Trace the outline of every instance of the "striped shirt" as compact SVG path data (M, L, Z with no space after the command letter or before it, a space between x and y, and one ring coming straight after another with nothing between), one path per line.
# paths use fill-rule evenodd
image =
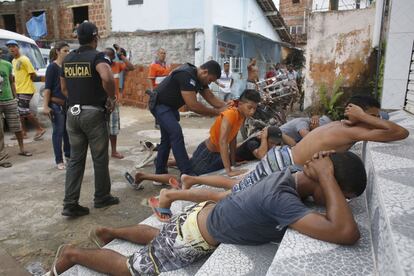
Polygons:
M289 166L294 165L292 154L290 147L285 145L281 147L280 146L271 148L258 164L256 166L254 170L249 173L237 184L233 187L232 191L237 192L241 191L250 186L254 185L262 179L276 171L281 171Z

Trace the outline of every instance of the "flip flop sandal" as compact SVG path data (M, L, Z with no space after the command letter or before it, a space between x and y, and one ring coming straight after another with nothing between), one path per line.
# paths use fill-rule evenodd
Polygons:
M147 156L143 159L134 167L137 169L139 169L151 163L155 160L157 156L153 151L149 151Z
M149 205L152 209L154 214L157 218L160 221L165 223L170 221L171 216L172 218L172 213L170 209L171 208L166 208L156 207L159 206L159 200L154 197L152 197L148 199L148 203ZM166 215L170 217L166 219L161 217L161 215Z
M9 168L12 167L12 163L8 162L3 162L5 163L1 163L0 166L1 167L5 168Z
M175 178L171 177L169 180L169 185L173 188L179 190L183 189L182 188L182 186L180 182Z
M90 240L91 241L99 248L105 247L103 246L106 245L102 242L96 234L96 228L90 230L88 236Z
M25 152L20 152L17 154L23 156L27 157L31 157L33 154L29 152L23 151Z
M35 136L34 136L33 140L37 141L45 134L46 130L45 128L43 131Z
M127 181L127 182L133 189L138 190L144 189L143 185L141 184L143 183L137 184L135 183L135 179L133 177L129 172L125 172L125 174L124 175Z

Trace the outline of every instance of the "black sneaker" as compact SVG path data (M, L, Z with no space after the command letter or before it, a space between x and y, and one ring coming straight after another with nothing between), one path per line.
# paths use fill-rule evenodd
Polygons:
M82 205L76 204L78 205L74 205L64 206L63 210L61 214L64 216L73 217L78 217L86 215L90 214L89 213L89 208L81 206Z
M101 202L95 202L94 205L95 208L101 208L113 205L119 204L120 201L118 197L110 196L105 201Z

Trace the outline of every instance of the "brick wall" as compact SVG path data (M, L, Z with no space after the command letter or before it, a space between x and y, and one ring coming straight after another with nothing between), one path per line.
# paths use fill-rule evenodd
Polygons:
M3 16L1 16L1 15L8 14L13 14L15 15L16 23L16 29L18 33L24 33L24 30L22 30L21 19L21 14L18 12L16 11L18 10L17 5L15 2L4 2L0 4L0 7L0 28L5 29L5 25L3 20Z
M122 96L119 102L123 105L133 106L144 109L148 107L149 96L144 93L149 87L147 79L148 75L149 67L150 66L139 65L135 66L135 70L127 72L125 77L124 88ZM172 69L177 68L180 64L172 64L171 67Z
M144 91L149 88L147 80L148 72L148 65L154 61L157 49L161 47L165 49L167 53L166 61L173 69L186 62L194 63L195 50L194 47L194 34L196 30L171 30L169 31L147 32L143 31L122 33L112 33L107 37L100 40L98 47L103 50L106 47L110 47L115 43L126 49L128 53L131 51L132 57L131 62L136 65L136 69L127 73L125 79L123 97L122 95L121 104L133 106L141 108L147 108L148 98Z
M297 0L300 2L295 4L293 0L280 0L279 10L285 22L288 27L295 26L302 26L302 30L303 34L292 34L293 39L295 43L302 44L306 44L306 34L305 36L306 30L303 25L306 19L305 15L309 14L311 10L312 0Z
M104 37L108 35L110 31L110 7L109 9L110 1L108 0L61 0L63 1L45 0L41 1L37 0L26 0L28 1L14 2L15 3L6 2L0 3L0 14L15 14L16 18L16 22L17 32L23 34L27 35L25 24L32 16L32 12L43 10L46 12L46 18L48 31L48 35L43 39L47 41L53 41L65 39L70 41L72 38L72 32L74 27L73 20L73 16L72 7L88 5L88 14L89 20L97 25L101 37ZM0 19L0 28L4 28L4 23L2 17Z

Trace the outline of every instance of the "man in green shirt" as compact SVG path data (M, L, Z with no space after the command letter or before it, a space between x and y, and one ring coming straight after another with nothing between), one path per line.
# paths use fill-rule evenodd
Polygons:
M2 58L3 53L7 53L7 50L0 49L0 117L4 114L6 121L10 131L15 133L17 141L19 145L20 151L19 155L26 156L31 156L32 154L26 151L25 152L23 141L23 134L21 126L20 117L18 111L18 106L16 98L16 92L13 75L12 74L12 64Z

